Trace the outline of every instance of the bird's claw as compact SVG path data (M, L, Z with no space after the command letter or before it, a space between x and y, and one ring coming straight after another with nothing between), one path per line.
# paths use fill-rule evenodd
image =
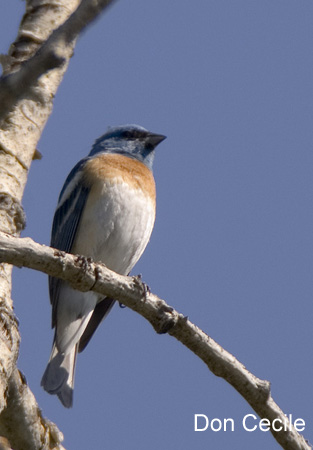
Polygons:
M141 287L144 299L146 300L151 292L149 285L142 281L142 276L143 275L139 274L133 277L133 278L136 283Z

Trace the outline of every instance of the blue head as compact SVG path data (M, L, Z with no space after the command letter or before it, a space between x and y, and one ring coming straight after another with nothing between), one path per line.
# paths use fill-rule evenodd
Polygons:
M142 162L151 170L153 164L155 147L167 137L159 134L152 133L140 126L136 125L125 125L112 128L109 128L108 132L103 135L95 141L89 156L93 156L96 154L101 152L122 154L138 160Z

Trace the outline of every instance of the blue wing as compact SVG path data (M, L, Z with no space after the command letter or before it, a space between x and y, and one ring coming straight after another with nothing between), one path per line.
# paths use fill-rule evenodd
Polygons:
M71 252L72 247L84 208L90 189L90 188L81 182L81 171L86 160L85 158L77 164L70 173L64 185L59 198L59 205L54 215L51 238L51 246L65 252ZM52 305L52 327L54 327L56 323L56 312L60 289L62 280L53 277L49 277L49 285L50 301ZM64 202L63 197L67 188L71 182L75 182L75 177L77 181L69 195Z
M55 212L52 229L51 240L51 247L70 253L73 245L81 217L91 188L87 186L82 182L81 174L85 163L91 157L87 157L80 161L72 170L66 180L59 197L59 206ZM79 352L84 350L95 331L114 305L115 300L110 298L104 298L97 304L89 322L80 340L79 347ZM56 327L57 315L57 305L59 300L60 290L63 281L49 276L49 285L50 301L52 305L52 327ZM63 198L70 183L75 185L65 201Z

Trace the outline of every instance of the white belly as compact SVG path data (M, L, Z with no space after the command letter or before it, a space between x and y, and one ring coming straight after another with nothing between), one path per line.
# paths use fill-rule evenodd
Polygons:
M150 238L155 218L155 203L139 189L130 189L126 183L98 183L91 191L84 209L73 247L72 252L92 257L96 261L101 261L109 268L121 274L128 274L143 252Z

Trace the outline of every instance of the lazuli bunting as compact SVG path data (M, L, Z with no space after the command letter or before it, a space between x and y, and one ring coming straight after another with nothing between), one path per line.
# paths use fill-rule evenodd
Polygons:
M122 275L127 275L141 256L149 240L154 225L156 200L155 185L152 169L155 148L166 136L152 133L137 125L127 125L112 128L95 142L89 155L77 163L68 176L61 191L52 226L51 246L66 252L83 255L102 262L109 268ZM41 383L44 389L51 394L56 394L65 407L71 407L73 402L74 373L77 354L85 348L96 329L112 308L115 300L110 298L103 298L94 292L80 292L70 287L65 281L50 277L49 282L50 299L52 306L52 326L55 330L52 352Z

